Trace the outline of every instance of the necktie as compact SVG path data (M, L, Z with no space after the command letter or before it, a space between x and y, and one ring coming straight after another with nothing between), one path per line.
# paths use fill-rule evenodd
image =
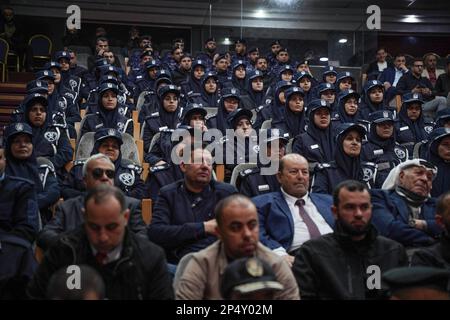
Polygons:
M107 254L103 252L97 252L96 256L95 257L96 260L99 265L104 265L107 257Z
M296 201L295 205L299 207L299 213L303 221L307 227L308 231L310 235L310 239L312 239L317 238L321 236L321 234L317 226L311 218L306 212L304 208L305 201L302 199L300 199Z

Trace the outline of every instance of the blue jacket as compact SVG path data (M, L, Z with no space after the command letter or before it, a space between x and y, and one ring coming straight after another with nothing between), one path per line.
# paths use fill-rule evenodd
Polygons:
M260 228L260 241L266 246L273 250L280 247L287 249L291 246L294 235L294 222L288 205L281 191L256 196L252 199L258 211ZM328 195L313 193L308 194L319 212L329 225L334 229L334 218L331 211L332 197Z
M166 250L167 258L170 263L177 263L182 256L188 253L198 251L205 248L217 240L216 237L206 234L204 228L204 222L215 218L214 213L214 209L219 200L237 192L233 186L213 180L210 183L201 193L195 194L187 190L183 179L161 188L160 194L154 207L152 221L148 228L148 236L151 241L161 246Z
M372 211L372 222L380 234L401 243L405 246L414 247L431 245L442 231L435 221L436 198L429 198L421 208L420 219L427 221L428 230L425 232L409 226L409 214L410 210L405 200L393 190L371 190L373 208Z

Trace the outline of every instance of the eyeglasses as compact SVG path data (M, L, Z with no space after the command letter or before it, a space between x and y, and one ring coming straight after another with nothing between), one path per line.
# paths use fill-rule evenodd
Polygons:
M113 179L115 176L115 171L110 169L106 169L106 170L100 168L96 168L92 170L92 177L97 180L98 180L103 177L104 173L109 179Z
M425 67L422 65L414 65L414 67L421 68Z

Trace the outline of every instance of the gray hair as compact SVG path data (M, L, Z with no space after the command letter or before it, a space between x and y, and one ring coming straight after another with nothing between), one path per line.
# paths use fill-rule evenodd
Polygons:
M97 153L89 157L83 165L82 170L82 176L85 177L87 176L87 169L89 165L90 162L97 160L102 159L109 163L114 167L114 165L112 161L111 161L109 157L101 153Z

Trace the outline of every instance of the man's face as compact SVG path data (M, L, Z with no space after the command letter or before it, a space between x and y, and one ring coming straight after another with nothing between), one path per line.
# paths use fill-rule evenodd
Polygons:
M287 52L283 51L277 54L277 60L282 63L284 63L288 62L289 58L289 54Z
M403 56L399 56L395 58L394 63L394 64L397 69L401 68L399 67L406 64L406 58Z
M302 112L304 107L304 103L303 96L299 94L294 94L290 97L289 101L288 106L289 104L289 108L292 112L297 113Z
M4 150L2 146L0 146L0 174L1 176L4 172L4 171L6 164L6 158L4 152Z
M263 81L261 77L256 77L258 78L253 79L251 83L252 85L252 90L256 92L261 92L263 89L264 85Z
M271 50L273 54L277 54L281 49L281 46L279 44L275 44L271 46Z
M14 14L13 10L9 9L4 9L3 12L3 16L6 21L9 22L14 18Z
M237 54L241 54L241 55L245 53L246 47L244 44L240 43L239 43L235 45L235 50Z
M108 162L104 159L98 159L90 162L87 168L86 176L84 177L84 181L86 185L87 190L92 189L98 185L103 184L107 184L113 186L114 184L114 180L115 170L114 165Z
M411 103L407 108L407 115L412 121L416 121L420 116L421 112L421 105L418 103Z
M361 150L361 146L362 140L360 135L357 131L353 130L352 130L346 134L342 143L343 143L343 149L344 153L351 157L356 157L360 155Z
M332 206L332 211L336 219L339 220L345 231L351 235L357 236L365 234L370 225L372 214L372 209L370 195L367 190L351 192L345 188L342 188L339 193L339 202L338 207Z
M210 94L212 94L216 92L217 87L217 83L215 79L211 77L207 79L205 83L205 91Z
M450 161L450 138L448 135L447 137L443 138L439 144L437 149L439 157L448 162Z
M111 66L112 65L113 65L115 61L115 60L113 52L109 51L107 51L103 53L103 58L105 58Z
M384 49L380 49L382 50L378 50L376 54L376 59L377 61L382 63L386 61L385 60L387 56L387 54Z
M380 138L385 140L391 138L393 134L394 130L394 123L390 121L384 121L384 122L377 124L376 125L376 132L377 134Z
M207 186L211 180L212 164L212 157L210 152L206 150L197 149L192 152L191 157L191 163L182 163L180 167L185 176L186 180L193 184Z
M156 79L157 75L158 69L159 68L156 67L148 69L148 73L150 78L152 79Z
M46 108L42 105L39 103L37 103L30 108L29 115L29 120L33 127L40 127L45 123L46 117Z
M183 57L185 58L181 59L180 64L181 69L188 71L191 69L192 61L193 60L189 57Z
M61 66L61 70L64 71L68 71L70 67L70 60L69 60L65 58L61 58L63 59L59 59L59 61L57 62L59 62Z
M311 83L310 79L309 79L305 77L300 80L299 87L303 89L306 93L307 92L310 90L312 84Z
M267 69L268 68L266 59L262 58L260 59L258 59L256 63L256 69L262 71L266 71Z
M144 64L150 61L152 61L152 57L148 55L145 55L142 59L141 61L141 65L146 65Z
M416 61L413 63L413 67L412 70L414 74L414 75L418 76L422 74L424 66L424 63L420 61Z
M176 94L172 92L168 92L163 98L163 105L164 109L168 112L175 112L178 106L178 98Z
M110 90L107 90L102 96L102 104L104 108L108 110L112 110L116 108L117 104L117 94L114 92Z
M202 66L199 65L194 68L194 77L199 80L199 79L203 78L202 77L205 73L205 68Z
M331 119L330 115L330 111L326 108L320 108L314 112L314 124L320 129L325 129L329 126Z
M423 167L418 166L414 166L400 172L399 177L399 185L412 192L425 197L429 195L432 187L432 181L433 175L431 170L428 170Z
M353 97L351 97L347 99L344 104L344 109L347 114L352 116L353 115L357 113L358 107L357 100Z
M224 100L224 106L225 110L229 113L232 112L237 109L237 108L239 104L239 100L234 97L230 97L225 99Z
M176 62L180 62L181 57L183 54L183 53L182 49L178 48L175 50L174 50L173 54L173 58Z
M236 135L238 136L249 137L252 131L252 125L249 119L245 117L241 117L238 121L238 122L236 126Z
M304 196L308 192L309 186L309 177L308 162L303 158L295 158L293 159L286 159L284 162L284 166L282 171L277 173L277 178L283 189L287 193L295 197L300 198Z
M228 61L225 59L221 59L217 61L216 65L216 69L220 71L226 71L228 67Z
M224 246L227 256L234 259L253 256L255 254L259 238L259 229L257 212L254 205L246 203L235 203L230 204L223 209L222 216L221 226L217 228L218 235Z
M122 243L129 217L129 210L122 212L119 201L114 196L109 196L108 202L105 200L101 203L97 204L94 199L91 199L87 202L84 215L85 219L85 223L84 224L87 237L91 245L98 251L102 253L107 253L111 251Z
M372 88L369 92L369 99L374 103L378 104L382 102L384 97L383 90L379 87L374 87L376 88Z
M336 97L335 92L334 90L326 90L321 93L321 99L325 100L326 101L331 104L334 103Z
M214 41L208 41L205 46L206 49L210 52L214 52L216 49L216 42Z
M236 78L240 80L245 79L246 74L246 70L244 66L240 66L235 69L235 74Z
M27 134L17 134L12 138L11 145L11 152L14 158L21 160L25 160L29 158L31 155L33 150L33 146L31 137Z
M250 60L250 61L255 62L256 62L259 57L259 53L258 51L254 51L252 52L248 55Z
M149 46L151 46L151 41L148 39L143 39L140 43L140 48L143 49Z
M437 58L433 55L428 55L425 60L425 65L427 69L431 70L435 70L436 68L437 62Z
M118 140L114 138L110 137L103 140L103 141L99 147L98 151L103 154L107 155L110 159L113 162L117 160L119 156L120 150L120 146Z
M97 53L101 51L107 51L109 50L109 46L108 41L106 41L98 40L96 45L96 49Z
M72 51L71 53L70 51L70 66L75 66L77 63L77 58L76 54Z

